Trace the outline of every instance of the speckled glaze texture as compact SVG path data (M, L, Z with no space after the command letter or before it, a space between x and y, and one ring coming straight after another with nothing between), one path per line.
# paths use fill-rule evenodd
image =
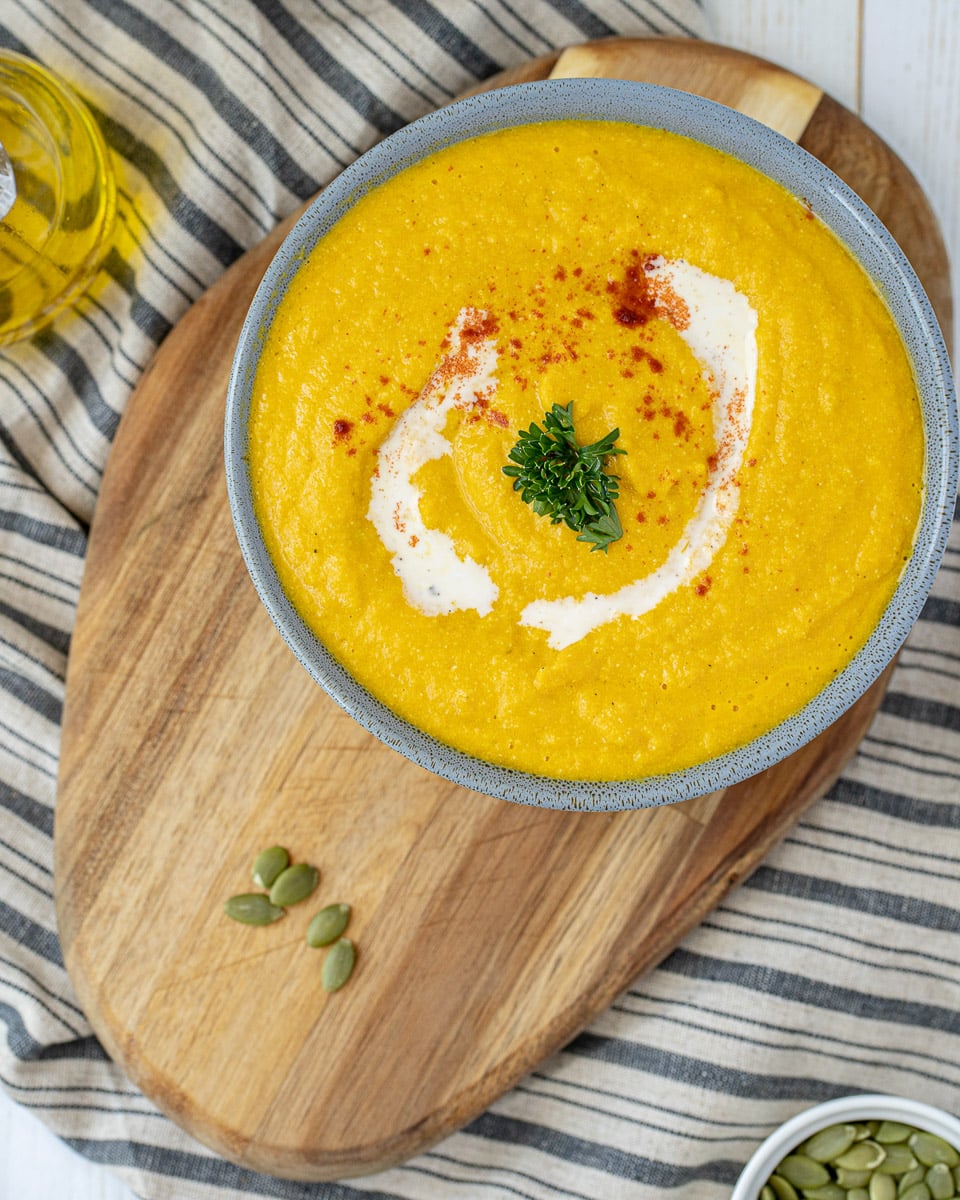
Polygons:
M290 648L318 683L361 725L414 762L461 785L498 798L556 809L601 811L654 806L683 800L734 784L782 760L827 728L862 695L893 657L916 620L933 583L946 544L956 495L960 452L956 401L947 354L933 311L914 272L890 234L855 193L811 155L762 124L711 101L659 86L615 80L563 79L524 84L471 97L422 118L377 145L348 168L322 193L289 234L260 285L243 327L229 385L225 430L225 463L230 505L242 553L261 599ZM263 339L292 276L316 243L360 196L420 158L466 138L510 126L556 119L618 120L660 128L697 139L751 165L802 198L858 258L885 296L911 357L919 389L926 439L925 496L915 547L895 593L872 636L850 664L798 713L744 746L699 765L670 774L612 782L564 781L522 773L475 759L441 743L399 718L354 681L299 617L281 589L254 516L247 460L247 428L253 379Z

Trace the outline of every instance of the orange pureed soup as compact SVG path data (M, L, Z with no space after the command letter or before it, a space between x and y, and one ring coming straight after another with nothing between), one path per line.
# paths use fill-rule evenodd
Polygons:
M300 265L266 335L251 402L248 452L256 513L284 589L298 612L355 678L399 715L449 745L497 764L568 779L629 779L687 767L742 745L794 713L828 683L863 645L889 601L910 552L921 506L924 439L915 381L894 321L872 283L847 250L802 202L742 162L678 135L615 122L570 120L518 127L458 143L410 167L357 201ZM525 504L503 471L520 432L570 403L580 444L620 431L606 471L618 474L621 537L599 553Z

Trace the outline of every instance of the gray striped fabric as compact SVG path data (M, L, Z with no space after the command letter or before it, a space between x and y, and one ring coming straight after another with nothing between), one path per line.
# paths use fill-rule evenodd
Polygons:
M141 1197L214 1200L251 1196L345 1200L353 1197L720 1200L755 1145L774 1125L813 1101L860 1090L888 1090L960 1109L960 521L932 597L906 649L881 712L852 767L768 861L656 971L644 977L586 1032L460 1133L400 1169L349 1184L299 1185L255 1176L217 1159L161 1116L106 1057L83 1018L63 969L52 902L52 827L64 674L89 525L112 437L129 394L164 334L229 263L376 139L499 69L561 45L612 34L702 34L703 20L695 0L411 0L42 0L3 0L0 44L30 54L69 78L97 112L119 171L119 219L114 249L90 294L47 332L0 354L0 1014L7 1035L0 1048L2 1083L74 1148L117 1169Z

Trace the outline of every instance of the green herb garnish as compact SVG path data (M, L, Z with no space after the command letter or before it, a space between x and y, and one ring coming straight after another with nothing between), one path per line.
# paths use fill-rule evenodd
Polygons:
M622 536L622 528L614 504L619 495L618 476L603 473L604 460L611 455L626 454L625 450L614 446L620 430L616 428L594 444L581 447L575 436L571 403L565 408L556 404L544 416L543 429L533 422L528 431L520 431L518 441L508 455L513 465L503 467L503 473L514 479L513 487L538 515L549 516L553 525L562 522L581 535L576 540L591 543L591 550L607 551L609 544Z

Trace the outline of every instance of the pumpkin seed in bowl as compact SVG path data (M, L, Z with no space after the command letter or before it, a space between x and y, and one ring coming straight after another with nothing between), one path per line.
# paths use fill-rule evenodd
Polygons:
M785 1123L760 1146L743 1171L730 1200L955 1200L960 1200L960 1122L948 1113L914 1101L888 1096L849 1096L814 1107Z

